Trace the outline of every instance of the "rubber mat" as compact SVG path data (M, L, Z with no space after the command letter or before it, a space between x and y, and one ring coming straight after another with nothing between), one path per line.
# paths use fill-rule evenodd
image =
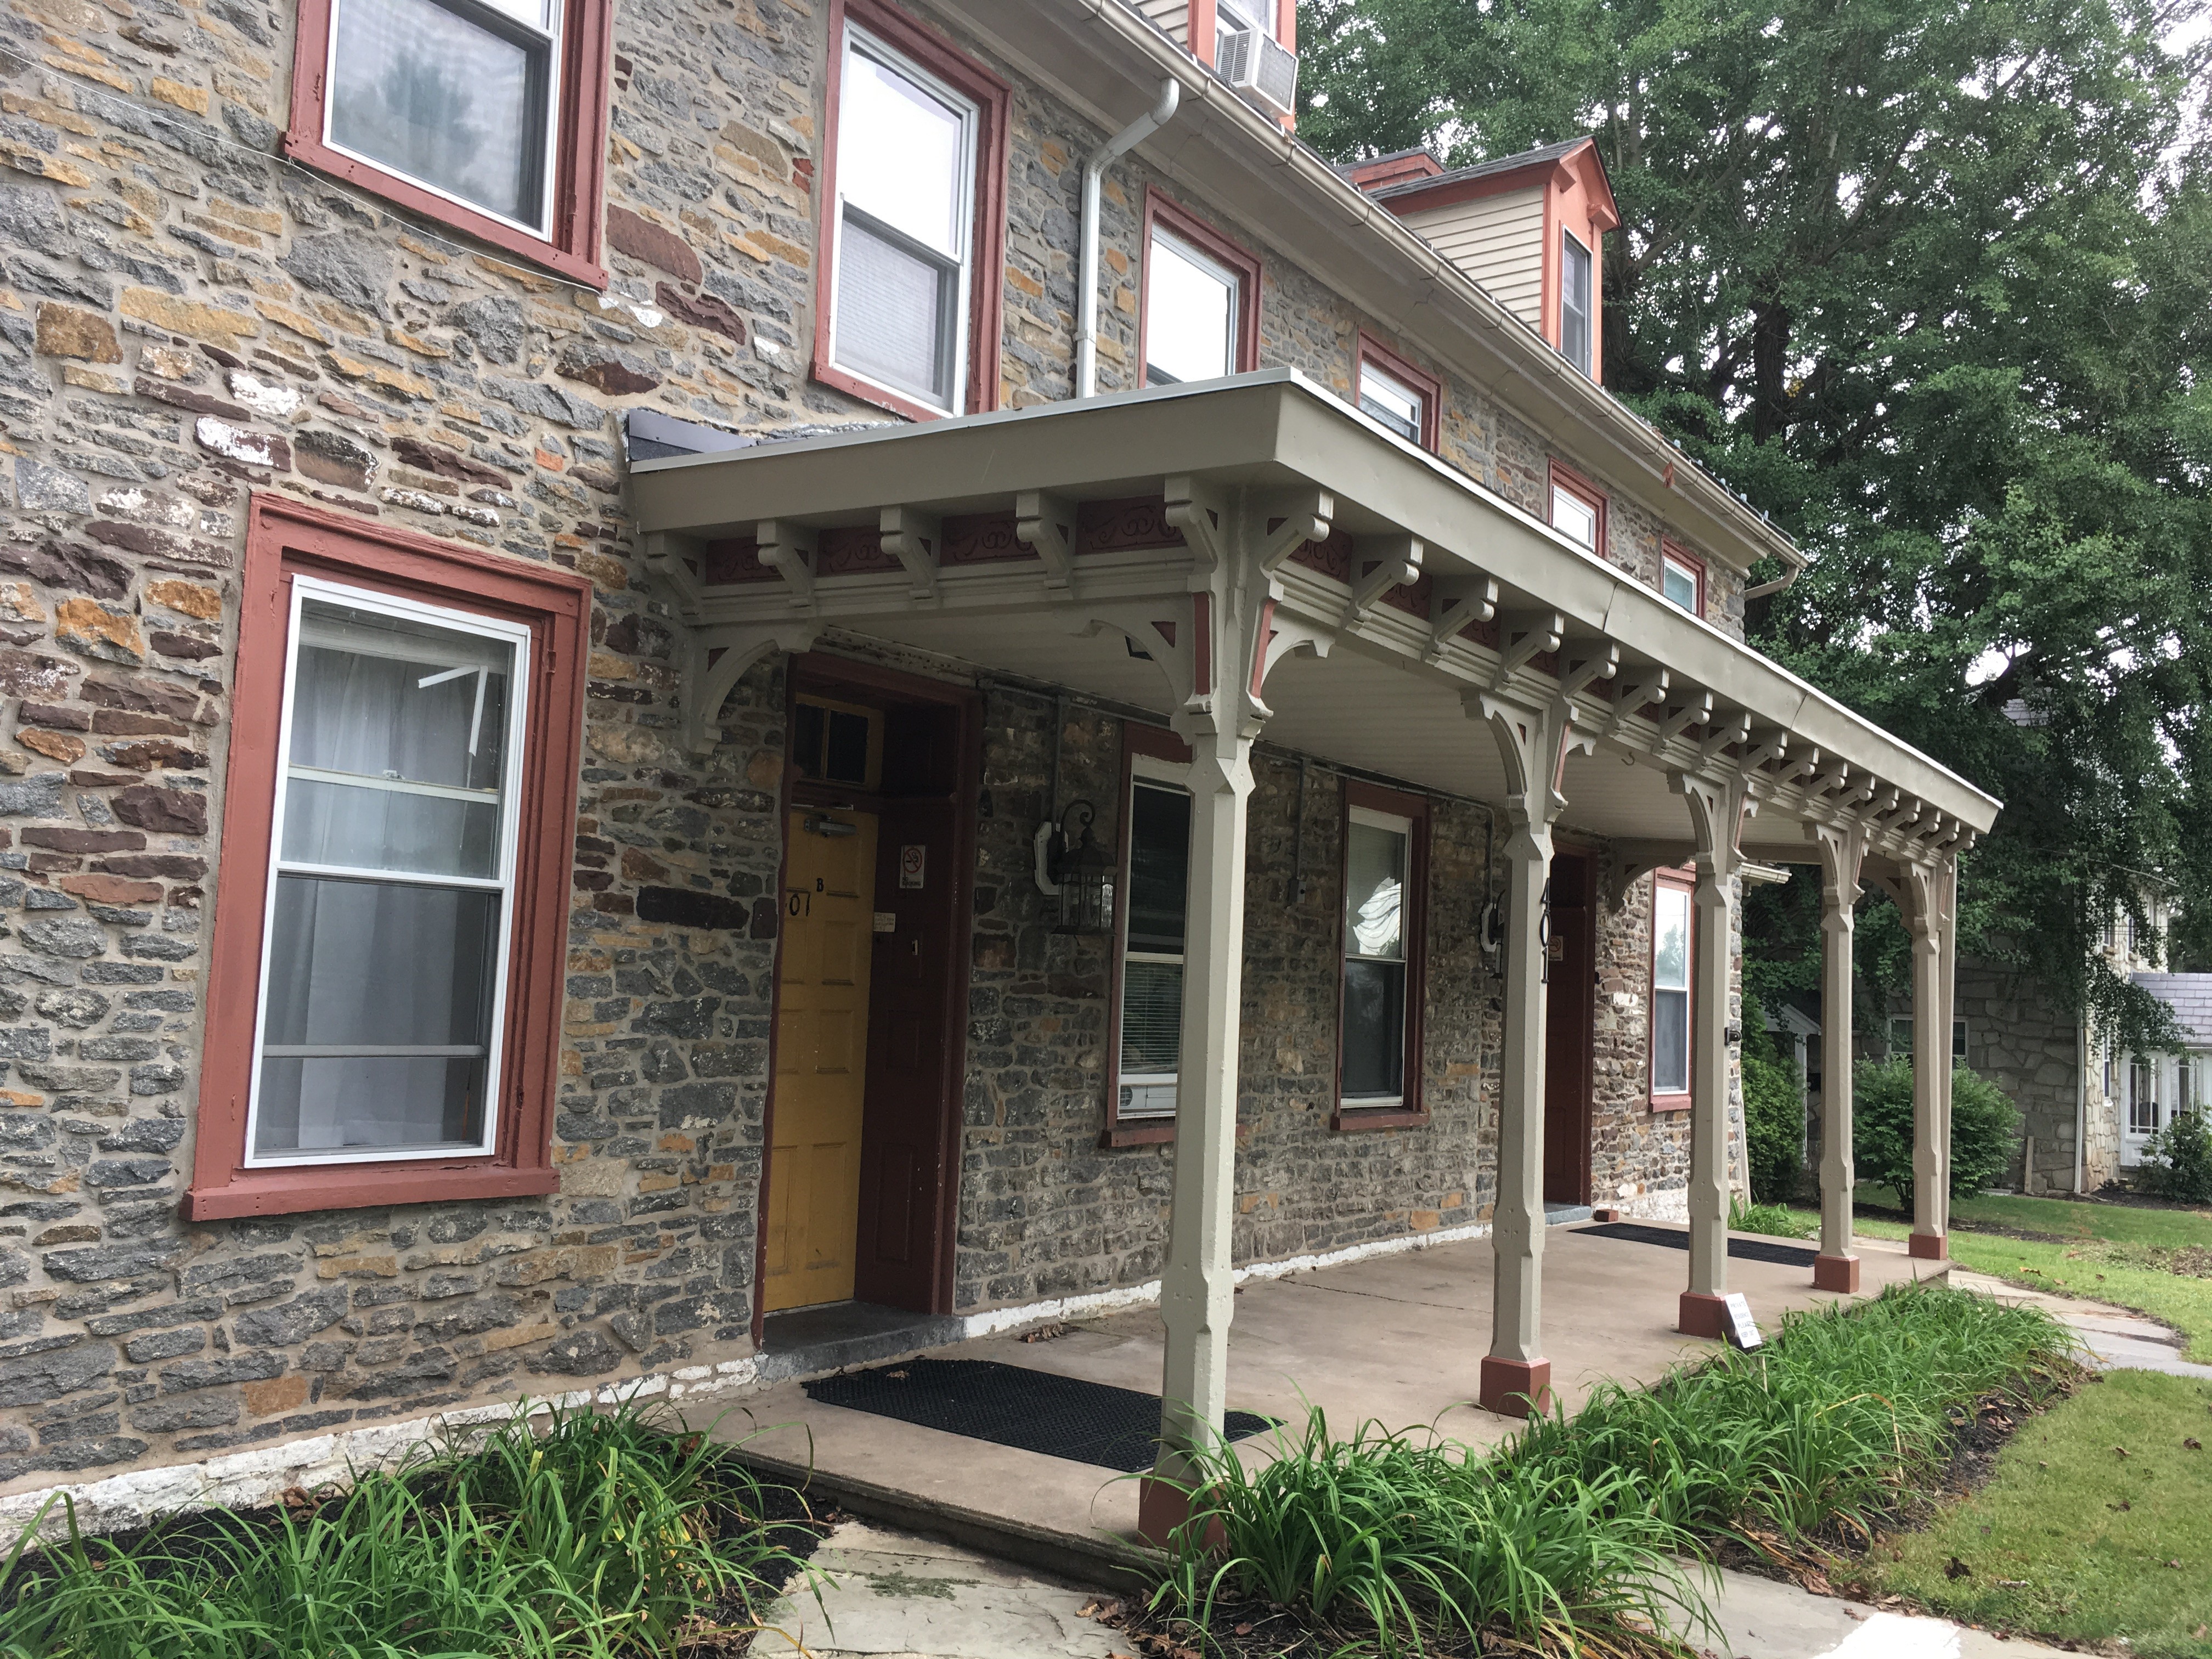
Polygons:
M820 1403L880 1415L975 1439L1122 1472L1140 1473L1154 1465L1162 1407L1158 1395L992 1361L924 1358L817 1379L803 1384L809 1398ZM1237 1441L1274 1426L1270 1419L1249 1412L1227 1413L1226 1437Z
M1687 1234L1666 1229L1623 1222L1602 1224L1574 1229L1578 1233L1686 1250L1689 1248ZM1728 1243L1728 1254L1731 1258L1799 1267L1811 1267L1816 1262L1817 1252L1810 1249L1731 1237Z

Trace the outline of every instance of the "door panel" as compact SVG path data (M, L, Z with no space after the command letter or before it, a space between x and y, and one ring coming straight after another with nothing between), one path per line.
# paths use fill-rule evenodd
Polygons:
M775 1095L767 1200L767 1236L762 1297L768 1311L851 1298L854 1295L872 954L869 945L875 884L877 819L870 813L795 810L787 818L782 945L779 965ZM809 818L852 824L852 835L824 836L805 827Z
M1549 1202L1578 1205L1591 1203L1591 1115L1593 1104L1595 925L1595 861L1586 856L1559 853L1553 860L1548 921L1544 1197Z

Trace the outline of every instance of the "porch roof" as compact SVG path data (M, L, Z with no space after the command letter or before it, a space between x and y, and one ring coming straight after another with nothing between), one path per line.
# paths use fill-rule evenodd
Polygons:
M1313 513L1328 529L1273 568L1279 611L1328 660L1285 660L1267 678L1269 738L1354 768L1461 794L1498 799L1505 783L1493 744L1467 720L1461 698L1476 689L1570 698L1599 750L1569 763L1561 825L1617 838L1684 839L1689 820L1662 774L1732 769L1747 774L1762 811L1744 837L1752 856L1806 860L1803 823L1866 817L1877 856L1929 861L1990 827L1999 803L1966 781L1426 452L1399 439L1297 371L1279 368L1225 379L911 425L884 426L633 465L638 519L672 609L708 651L841 629L1167 714L1166 682L1121 635L1097 632L1096 611L1186 592L1195 559L1162 503L1197 489L1274 524ZM702 656L700 726L714 720L728 679L704 672Z

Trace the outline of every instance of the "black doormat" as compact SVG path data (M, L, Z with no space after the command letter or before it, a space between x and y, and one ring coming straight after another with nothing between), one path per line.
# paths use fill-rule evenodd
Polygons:
M1731 1258L1799 1267L1812 1267L1817 1260L1817 1251L1797 1247L1756 1241L1731 1238L1728 1242L1728 1255ZM1575 1230L1583 1234L1661 1246L1687 1251L1689 1245L1687 1234L1666 1229L1622 1222L1603 1224Z
M803 1385L811 1400L1017 1449L1128 1473L1149 1470L1156 1460L1162 1401L1153 1395L992 1361L925 1358L810 1381ZM1271 1419L1250 1412L1227 1413L1226 1437L1236 1441L1274 1426Z

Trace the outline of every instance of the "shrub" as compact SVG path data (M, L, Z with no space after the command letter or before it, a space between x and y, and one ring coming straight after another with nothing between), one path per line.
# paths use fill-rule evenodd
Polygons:
M1859 1179L1894 1188L1907 1212L1913 1206L1913 1066L1906 1058L1858 1068L1854 1088L1853 1125L1854 1162ZM2017 1141L2021 1120L2017 1109L1999 1088L1968 1068L1958 1066L1953 1078L1950 1188L1954 1196L1969 1196L1984 1188L2006 1169Z
M1747 993L1742 1000L1741 1070L1747 1162L1752 1198L1763 1203L1786 1204L1795 1197L1803 1176L1805 1103L1795 1067L1778 1054L1765 1024L1764 1010L1759 1000Z
M1729 1230L1778 1237L1810 1237L1814 1225L1808 1217L1775 1203L1746 1204L1740 1197L1732 1199L1727 1224Z
M2187 1107L2177 1111L2166 1127L2150 1138L2144 1149L2140 1180L2153 1195L2192 1205L2212 1204L2212 1127L2208 1127L2203 1110Z

